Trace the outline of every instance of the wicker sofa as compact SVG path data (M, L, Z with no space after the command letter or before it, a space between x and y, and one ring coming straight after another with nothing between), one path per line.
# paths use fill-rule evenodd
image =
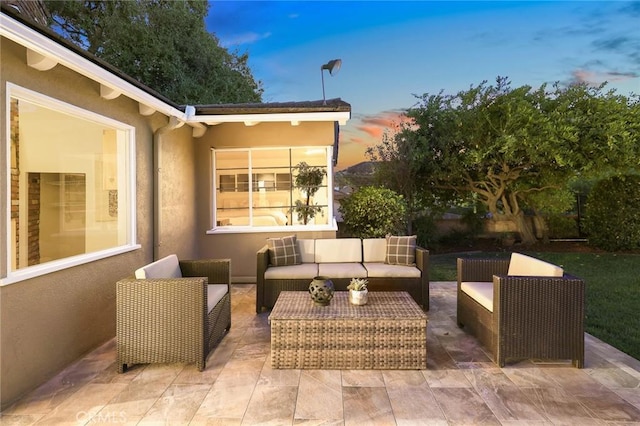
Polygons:
M116 326L118 371L122 374L130 364L153 363L195 362L199 372L205 369L207 356L231 327L230 286L230 259L178 261L176 255L171 255L136 270L135 277L117 281L116 290L117 322Z
M429 310L429 251L416 245L411 254L415 257L413 264L387 264L388 241L384 238L361 239L357 238L342 238L338 239L297 239L297 245L300 250L301 263L285 266L274 266L268 243L257 252L257 271L256 312L260 313L263 308L272 309L281 291L308 291L311 280L317 276L327 276L333 281L336 290L345 290L351 278L367 278L369 291L407 291L424 310Z
M582 279L566 274L561 267L521 254L513 253L510 259L477 259L457 258L457 319L458 325L477 337L499 366L503 367L507 359L527 359L532 358L557 360L570 359L575 367L582 368L584 364L584 305L585 285Z

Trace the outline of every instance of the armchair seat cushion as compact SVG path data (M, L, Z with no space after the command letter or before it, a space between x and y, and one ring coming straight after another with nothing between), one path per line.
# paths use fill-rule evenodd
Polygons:
M485 308L490 312L493 312L493 282L461 282L461 290Z
M366 262L363 264L367 271L367 276L373 278L421 278L421 272L417 267L402 265L395 265L373 262Z
M318 264L318 275L333 278L367 278L367 270L359 263L353 263L322 263Z
M264 278L267 279L277 280L288 279L298 279L318 276L318 265L314 263L301 263L303 264L296 265L273 267L268 268L264 273Z

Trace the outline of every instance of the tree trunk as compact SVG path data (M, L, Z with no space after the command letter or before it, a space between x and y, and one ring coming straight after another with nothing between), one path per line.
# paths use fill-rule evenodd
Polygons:
M537 242L537 239L531 222L527 220L526 216L522 212L516 215L510 214L500 214L493 216L493 220L494 224L493 231L501 234L514 233L519 236L522 244L527 245L531 245Z
M526 220L525 214L521 212L515 215L513 219L521 239L522 244L527 245L534 245L537 241L536 235L530 222Z

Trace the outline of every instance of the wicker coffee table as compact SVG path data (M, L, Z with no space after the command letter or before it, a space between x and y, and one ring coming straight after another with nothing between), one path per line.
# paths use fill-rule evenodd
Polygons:
M273 368L325 369L426 369L426 338L427 316L407 292L370 292L367 305L359 306L349 304L347 292L336 292L329 306L316 306L307 292L281 292L269 317L271 328L271 355Z

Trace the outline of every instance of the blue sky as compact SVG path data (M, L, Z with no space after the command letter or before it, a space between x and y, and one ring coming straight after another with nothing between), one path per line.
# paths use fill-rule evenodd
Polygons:
M479 1L391 1L290 1L278 2L256 1L212 1L207 21L208 29L218 37L223 46L249 55L249 63L255 78L262 81L265 90L263 99L266 103L322 99L320 66L332 59L342 58L342 67L336 75L324 74L326 98L339 97L352 105L352 119L342 130L338 170L366 159L365 148L380 142L383 133L399 120L399 114L416 103L415 95L443 92L453 94L485 81L494 82L497 76L508 76L514 87L527 84L537 88L544 83L583 81L594 85L606 81L621 94L640 93L640 1L545 1L541 2Z

